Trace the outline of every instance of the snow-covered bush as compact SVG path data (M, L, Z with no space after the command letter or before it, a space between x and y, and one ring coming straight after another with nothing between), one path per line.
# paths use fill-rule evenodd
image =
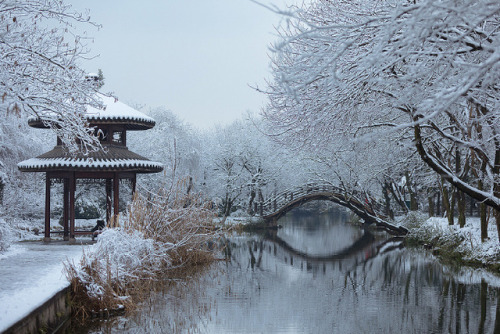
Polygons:
M497 263L500 259L500 248L495 237L484 242L481 241L481 232L479 218L468 218L464 227L462 228L458 225L449 225L446 218L431 217L417 227L411 229L407 239L409 242L425 243L436 249L439 249L439 253L448 257L474 264L487 265ZM488 229L488 235L497 236L497 228L495 224L490 222Z
M409 229L414 229L420 227L427 219L428 218L426 214L422 212L418 211L409 211L408 214L398 219L400 224L405 227Z
M420 223L420 224L410 227L409 239L434 245L446 246L448 248L456 248L464 240L464 236L455 228L459 226L450 225L442 218L436 218L434 217Z
M9 247L12 241L10 229L6 222L2 219L0 219L0 253L6 251Z
M146 287L145 283L173 269L210 262L213 258L209 240L214 238L217 232L212 223L214 213L207 208L211 206L198 196L186 193L182 186L165 188L157 195L149 194L148 198L136 195L129 208L127 217L120 219L121 226L114 229L106 229L98 238L98 242L83 255L80 265L70 263L66 264L67 277L71 280L76 298L77 311L84 317L90 313L114 309L123 304L127 309L135 305L132 296L140 298L142 290Z

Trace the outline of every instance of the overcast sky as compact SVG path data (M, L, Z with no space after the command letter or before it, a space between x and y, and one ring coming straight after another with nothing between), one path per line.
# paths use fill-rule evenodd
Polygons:
M269 77L269 44L277 38L274 28L281 21L280 16L248 0L124 0L120 1L102 0L66 0L78 11L89 9L92 20L103 25L99 31L88 31L95 41L90 44L93 53L100 56L82 65L89 73L102 69L106 80L103 92L113 91L122 102L145 104L152 107L165 106L184 120L198 127L205 128L218 123L226 124L249 111L258 112L265 103L265 96L253 90L249 85L264 85L264 79ZM262 0L267 4L271 3L284 8L285 3L292 4L295 0Z

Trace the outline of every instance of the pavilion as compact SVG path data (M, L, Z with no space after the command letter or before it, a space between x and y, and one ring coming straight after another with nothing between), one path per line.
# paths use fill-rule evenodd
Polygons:
M103 111L89 106L85 115L91 127L101 130L99 138L103 149L86 155L80 154L70 156L58 137L57 144L52 150L37 157L23 161L18 164L19 170L23 172L45 172L46 178L45 207L45 224L44 241L51 241L51 231L50 223L51 209L51 185L56 182L63 182L63 212L62 216L64 240L74 240L76 234L89 234L89 231L75 231L75 195L77 180L85 180L92 182L101 180L105 182L106 194L106 221L109 226L116 223L119 211L120 180L129 180L134 194L136 190L136 173L156 173L162 171L164 166L160 163L151 161L144 157L129 150L126 145L128 131L146 130L154 127L155 123L154 119L120 102L114 98L99 94L104 104ZM49 128L40 118L32 117L28 119L29 126L36 128Z

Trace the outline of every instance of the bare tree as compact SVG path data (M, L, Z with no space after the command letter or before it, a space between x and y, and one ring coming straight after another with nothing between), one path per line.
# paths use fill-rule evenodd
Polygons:
M76 33L78 25L91 25L89 16L71 11L71 7L58 0L31 0L27 1L1 0L0 5L0 90L1 102L7 105L8 112L25 113L42 119L47 126L52 128L66 145L70 152L80 151L87 152L101 146L93 133L93 129L89 129L83 116L88 105L98 107L102 105L95 95L96 87L85 79L85 74L78 64L88 56L88 51L85 46L85 37Z

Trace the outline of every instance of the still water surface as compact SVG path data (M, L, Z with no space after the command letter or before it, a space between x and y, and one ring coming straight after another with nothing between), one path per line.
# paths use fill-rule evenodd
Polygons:
M500 294L498 278L483 272L443 265L427 252L405 248L396 240L390 240L387 234L376 235L347 223L348 215L341 211L333 214L313 215L290 214L279 221L283 228L274 233L241 235L228 238L226 252L227 261L219 261L203 272L194 275L187 280L174 283L154 294L135 316L117 318L95 325L88 333L500 333Z

